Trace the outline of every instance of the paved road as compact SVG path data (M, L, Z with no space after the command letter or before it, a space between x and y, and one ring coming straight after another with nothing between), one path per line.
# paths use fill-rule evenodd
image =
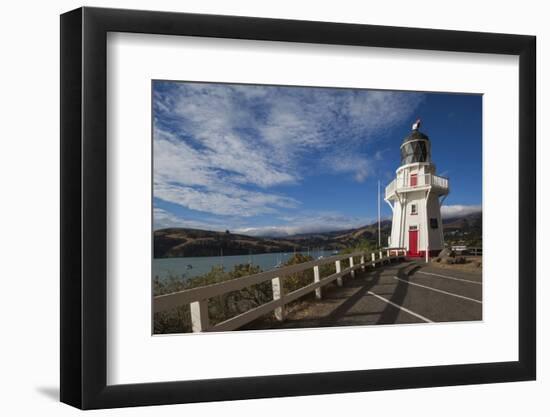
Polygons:
M346 278L343 287L332 285L323 289L323 299L319 301L310 298L289 313L286 321L281 323L266 319L249 324L245 329L293 328L410 323L482 320L482 289L481 274L466 273L408 261L357 274L356 279Z

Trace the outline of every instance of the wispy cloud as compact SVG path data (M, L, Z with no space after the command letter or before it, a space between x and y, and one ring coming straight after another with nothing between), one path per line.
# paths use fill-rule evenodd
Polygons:
M162 228L180 227L202 229L221 231L224 230L223 225L218 224L211 219L208 221L201 221L184 218L166 210L159 208L153 208L153 214L154 224L153 226L154 230L164 229Z
M369 143L380 133L409 118L423 99L421 94L376 91L189 83L154 82L154 198L205 214L246 218L301 209L300 201L283 193L280 187L291 185L298 186L310 175L325 173L348 175L351 180L362 182L371 175L381 154L369 150Z
M338 152L336 154L330 155L324 159L324 163L335 173L349 173L356 182L361 183L365 181L372 173L374 163L372 159L364 156L355 155L350 152L349 154Z
M364 226L372 223L375 219L369 218L350 217L335 213L324 213L316 215L291 217L284 219L286 223L279 225L273 225L245 227L235 229L235 232L255 236L260 236L283 237L301 234L317 233L333 231L347 230Z
M294 199L272 193L248 190L238 185L247 182L238 172L220 169L220 154L213 155L209 152L201 152L183 142L176 139L174 135L155 128L154 147L155 156L154 169L154 196L159 199L186 207L194 210L221 215L239 215L247 217L272 212L278 207L289 208L296 207L299 203ZM262 176L262 165L253 161L247 165L255 164L259 166L250 166L250 170L260 177L256 181L262 184L285 182L289 180L284 172L271 171Z
M275 212L277 207L288 208L293 208L298 204L296 200L286 197L265 193L251 192L236 188L232 190L218 190L210 188L203 189L178 185L172 185L158 182L155 186L155 197L162 200L176 204L194 210L220 215L225 215L246 217Z
M444 205L441 209L441 214L443 218L449 218L463 216L483 211L481 205Z

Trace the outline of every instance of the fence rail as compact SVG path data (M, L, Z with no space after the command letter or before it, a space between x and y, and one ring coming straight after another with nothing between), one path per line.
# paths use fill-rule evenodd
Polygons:
M406 255L406 250L402 248L389 248L373 252L356 252L349 254L337 255L271 270L219 283L154 297L153 308L154 313L165 311L183 305L190 305L192 332L234 330L270 312L274 312L277 319L281 321L285 319L285 305L314 291L317 299L322 299L322 287L334 281L340 286L343 285L343 277L347 275L354 276L357 269L364 269L370 266L375 267L379 264L398 259L403 259ZM259 284L272 280L273 300L219 323L210 326L208 312L208 299L234 291L241 290L252 285ZM313 268L314 279L312 283L288 293L284 291L284 280L286 276L305 271ZM325 277L321 277L319 266L334 263L336 272ZM341 260L349 260L349 267L342 269ZM359 260L355 264L354 259Z
M452 251L460 255L464 255L463 254L467 255L482 256L482 247L469 247L465 245L454 245L450 247Z
M483 252L482 254L483 251L481 247L468 247L467 251L468 251L469 254L476 256L482 256Z

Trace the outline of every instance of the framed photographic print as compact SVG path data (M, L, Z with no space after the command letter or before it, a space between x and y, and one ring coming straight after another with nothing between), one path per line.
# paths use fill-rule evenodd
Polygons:
M61 222L61 401L85 409L531 380L536 377L535 318L535 38L530 36L128 10L83 8L61 15Z

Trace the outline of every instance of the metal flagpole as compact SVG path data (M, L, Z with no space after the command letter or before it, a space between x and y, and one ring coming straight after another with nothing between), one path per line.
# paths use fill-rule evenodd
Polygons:
M381 235L380 216L380 181L378 181L378 248L381 248Z

